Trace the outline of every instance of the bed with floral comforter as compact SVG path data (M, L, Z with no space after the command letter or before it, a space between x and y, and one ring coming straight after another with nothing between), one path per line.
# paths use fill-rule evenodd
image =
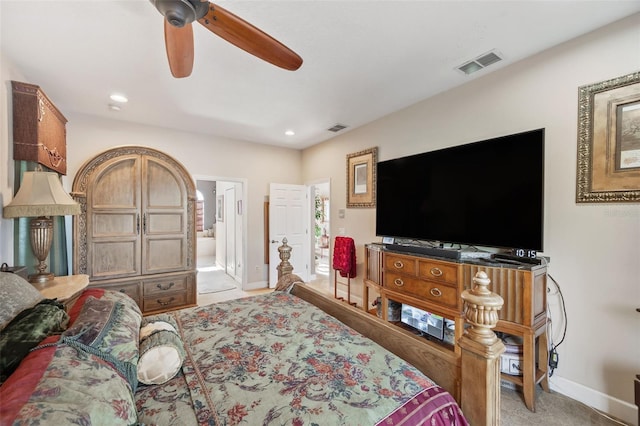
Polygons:
M33 348L17 369L0 388L0 424L119 424L170 425L388 425L467 425L454 399L412 366L300 298L285 292L276 292L143 318L123 294L93 289L85 292L70 312L69 326L64 333L50 336ZM181 365L177 373L157 384L145 384L136 379L135 372L143 358L142 329L160 323L167 324L180 343Z

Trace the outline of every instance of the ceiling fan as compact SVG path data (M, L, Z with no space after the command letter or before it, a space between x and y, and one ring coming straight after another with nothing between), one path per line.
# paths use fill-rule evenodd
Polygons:
M238 47L255 56L281 68L293 71L298 69L302 64L302 58L294 52L261 30L221 7L206 0L149 0L165 18L164 23L164 32L167 55L172 75L177 78L188 77L192 72L194 57L194 48L192 22L197 21L210 31Z

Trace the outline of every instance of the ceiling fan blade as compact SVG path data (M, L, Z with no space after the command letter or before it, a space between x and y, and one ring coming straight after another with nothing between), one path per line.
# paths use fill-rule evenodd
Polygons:
M172 75L176 78L182 78L187 77L192 73L194 58L194 52L193 29L191 24L186 24L181 28L173 26L165 18L164 23L164 30L166 49L168 60Z
M281 43L259 29L230 12L217 5L210 3L206 15L198 20L201 24L212 32L236 46L257 57L279 67L292 71L296 70L301 66L303 61L301 57Z

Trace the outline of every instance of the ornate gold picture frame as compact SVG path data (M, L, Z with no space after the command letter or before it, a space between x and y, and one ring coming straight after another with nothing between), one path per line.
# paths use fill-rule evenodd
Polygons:
M376 206L376 173L377 153L378 147L368 149L347 155L347 208L367 208Z
M578 109L578 143L576 203L627 202L640 202L640 72L635 72L624 76L580 87Z

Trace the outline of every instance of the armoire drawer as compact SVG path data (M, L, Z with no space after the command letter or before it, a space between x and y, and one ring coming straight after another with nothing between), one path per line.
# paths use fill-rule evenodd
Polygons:
M151 297L147 296L144 298L143 305L143 312L145 313L157 311L164 311L181 308L189 304L188 299L188 295L186 291L178 293L157 294Z
M126 283L121 283L107 284L97 281L92 283L91 283L89 287L98 288L103 288L106 290L114 291L123 293L127 295L132 298L142 310L142 290L141 283L138 281Z
M188 276L177 276L179 277L166 278L151 280L145 280L143 284L145 298L153 296L154 297L162 297L162 295L166 293L183 292L187 291L188 287Z
M455 308L458 303L458 292L456 288L436 282L427 281L401 274L391 273L385 273L384 280L384 288L391 291L423 299L429 300L433 302Z

